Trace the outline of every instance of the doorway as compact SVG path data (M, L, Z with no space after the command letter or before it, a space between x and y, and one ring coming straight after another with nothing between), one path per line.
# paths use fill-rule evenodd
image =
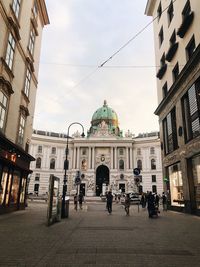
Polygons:
M108 185L109 183L109 168L107 166L103 165L102 165L98 167L96 171L96 196L100 196L100 195L102 192L102 184L104 184Z
M125 193L125 183L120 183L119 186L119 191L120 189L122 193Z

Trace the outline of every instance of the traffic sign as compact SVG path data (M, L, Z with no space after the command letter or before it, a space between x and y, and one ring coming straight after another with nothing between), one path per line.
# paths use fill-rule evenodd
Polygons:
M135 176L136 175L139 175L140 173L140 169L138 168L134 168L133 172Z

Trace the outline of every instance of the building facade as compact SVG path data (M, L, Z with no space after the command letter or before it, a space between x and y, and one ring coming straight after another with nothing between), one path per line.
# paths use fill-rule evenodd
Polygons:
M80 171L81 179L80 190L87 196L98 196L105 193L105 190L111 189L113 193L124 192L132 192L138 190L134 180L133 169L137 167L141 169L139 192L153 191L161 194L163 190L163 182L161 158L160 140L157 133L145 134L133 138L132 134L128 133L123 137L118 125L118 119L117 115L113 109L109 107L105 101L103 106L96 110L92 117L91 126L85 138L81 137L80 133L76 133L69 139L68 160L69 164L67 174L67 194L74 194L76 191L75 179L78 171ZM31 163L32 174L29 187L29 193L45 194L48 190L50 173L59 177L62 185L64 173L64 165L66 157L65 153L66 151L67 135L34 130L32 136L30 150L30 154L37 159Z
M31 172L29 163L35 159L28 153L32 132L32 128L38 79L38 73L42 32L44 26L49 23L45 2L44 0L27 1L21 0L0 0L0 23L1 27L0 36L0 214L14 210L24 208L25 204L25 199L27 184L27 177Z
M156 66L159 66L157 70L157 84L158 106L155 112L159 117L163 167L163 172L165 179L165 187L169 194L171 208L189 213L200 214L200 33L199 29L200 17L200 2L197 0L184 0L180 1L160 0L148 0L145 13L153 18Z

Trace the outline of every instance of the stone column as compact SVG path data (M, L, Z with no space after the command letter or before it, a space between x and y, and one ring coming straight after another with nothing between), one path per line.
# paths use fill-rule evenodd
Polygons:
M114 151L115 156L113 157L115 157L114 162L114 167L116 170L118 165L117 162L117 146L116 148L115 146Z
M128 151L128 147L126 147L126 170L130 169L129 168L129 158Z
M92 150L92 169L94 169L95 157L95 147L93 147Z
M77 150L77 156L76 163L76 167L79 171L80 165L80 147L78 147Z
M113 147L111 147L111 152L110 156L111 164L111 169L113 169Z
M131 146L130 151L130 169L133 169L133 150Z
M91 149L92 148L88 147L89 152L87 153L89 153L88 160L88 169L91 169Z
M74 147L73 152L73 169L77 168L76 167L76 147Z

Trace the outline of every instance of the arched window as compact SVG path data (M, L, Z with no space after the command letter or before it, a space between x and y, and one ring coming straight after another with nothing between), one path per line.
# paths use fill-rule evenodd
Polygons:
M50 169L55 169L55 159L51 159L50 162Z
M155 149L156 148L152 147L150 149L150 154L153 155L155 154Z
M36 160L36 168L41 168L41 158L39 156Z
M151 169L154 170L156 169L156 163L155 159L151 159Z
M141 171L142 169L142 162L143 161L139 160L137 162L137 169L138 167Z
M124 162L121 158L119 161L119 168L120 170L124 170Z
M157 193L157 186L156 185L152 185L152 191L153 193Z

